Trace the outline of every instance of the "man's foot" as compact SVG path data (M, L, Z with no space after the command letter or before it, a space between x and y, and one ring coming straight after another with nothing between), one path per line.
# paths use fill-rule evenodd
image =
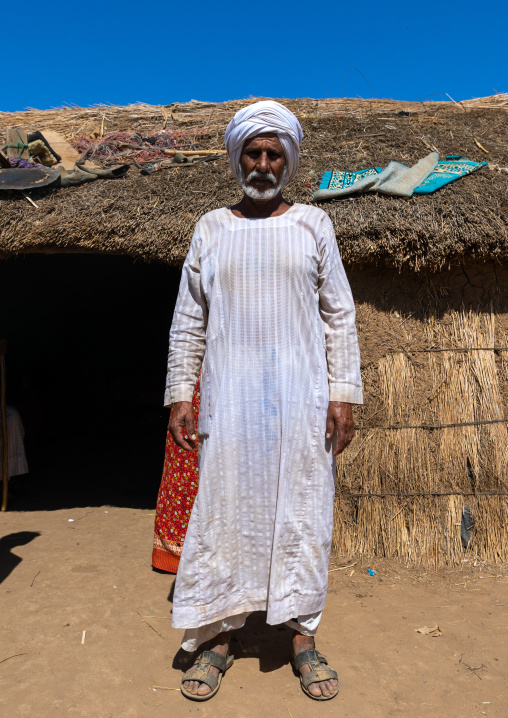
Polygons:
M210 642L206 649L220 654L226 657L228 656L230 637L229 631L220 634ZM194 695L204 696L211 692L211 690L209 686L199 681L186 681L182 684L188 692ZM209 672L209 675L214 676L219 676L219 669L211 665Z
M309 693L316 698L322 696L326 698L336 693L338 685L338 680L334 679L327 680L309 684L308 689ZM302 652L315 649L315 642L313 637L300 634L295 631L293 638L293 653L295 657ZM300 674L303 676L307 675L311 670L309 664L303 664L299 669ZM327 664L319 664L321 668L327 670Z

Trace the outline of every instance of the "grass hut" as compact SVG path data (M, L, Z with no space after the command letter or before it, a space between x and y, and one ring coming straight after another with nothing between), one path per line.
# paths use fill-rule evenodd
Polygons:
M366 405L356 410L357 435L338 465L334 555L388 556L434 566L460 563L466 556L494 562L508 558L508 431L507 422L508 382L508 96L500 95L471 101L419 103L340 99L284 101L298 116L305 132L299 174L287 193L291 200L309 203L321 172L332 169L356 170L397 160L411 165L431 150L489 162L487 167L433 194L407 199L369 195L321 203L332 219L356 301ZM167 169L145 177L134 167L120 180L94 182L77 188L32 191L36 209L22 195L1 195L0 267L4 278L14 277L20 290L0 299L18 325L34 315L47 336L41 345L53 345L52 356L63 358L50 373L54 387L67 374L66 387L75 382L74 400L84 399L85 410L105 424L119 419L113 410L112 383L123 400L128 422L130 397L149 393L146 424L152 411L165 422L160 406L167 338L179 275L196 221L204 212L237 201L240 191L224 157L210 164ZM215 104L194 102L183 105L77 108L0 114L0 134L6 126L59 130L70 142L83 134L170 128L186 133L201 149L221 148L225 125L244 101ZM79 359L79 347L89 341L99 355L114 327L118 346L109 347L109 363L96 362L93 371L109 365L111 376L90 378ZM17 359L30 373L42 358L27 336ZM79 334L83 323L88 327L84 337L71 341L76 360L63 350L70 334ZM128 371L115 379L115 368L127 362ZM118 450L141 451L125 446L125 435L119 437ZM83 320L93 306L96 315L91 325ZM164 441L162 422L156 432L157 441Z

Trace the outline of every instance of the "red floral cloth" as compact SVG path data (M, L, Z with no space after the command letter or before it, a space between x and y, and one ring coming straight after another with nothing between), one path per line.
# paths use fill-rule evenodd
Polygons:
M162 479L159 490L156 509L152 563L152 567L172 573L176 573L188 524L198 487L198 451L186 451L178 447L168 431L166 442L165 456ZM200 385L198 380L192 401L196 426L198 420L200 397Z

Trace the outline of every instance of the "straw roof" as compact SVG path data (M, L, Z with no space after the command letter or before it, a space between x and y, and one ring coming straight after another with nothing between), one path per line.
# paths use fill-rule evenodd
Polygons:
M410 165L434 149L441 155L462 154L475 161L488 161L488 166L432 195L407 199L373 195L320 203L333 220L344 261L358 265L373 264L419 270L426 267L435 269L464 257L508 259L508 94L462 102L405 103L387 100L313 99L282 100L299 117L305 133L299 174L286 193L290 200L309 203L320 172L330 169L356 170L397 160ZM1 211L0 258L27 252L56 251L122 253L142 260L155 260L178 266L183 263L196 222L204 212L235 202L241 194L225 157L205 165L165 169L146 177L134 166L123 179L98 181L69 189L40 189L30 194L39 207L34 209L20 193L0 193ZM101 132L126 131L147 133L163 128L180 130L194 136L197 148L223 148L223 131L236 110L255 99L218 103L193 102L167 106L133 105L126 107L107 106L62 108L48 111L29 110L16 113L0 113L0 142L7 126L19 126L29 130L56 129L71 141L98 128Z

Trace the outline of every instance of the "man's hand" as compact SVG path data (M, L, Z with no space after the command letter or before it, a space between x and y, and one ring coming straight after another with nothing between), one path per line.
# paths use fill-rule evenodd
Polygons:
M184 401L175 403L172 409L169 421L168 428L176 444L180 447L187 451L193 450L197 447L194 419L193 407L191 402ZM183 428L186 428L188 439L183 438Z
M337 446L332 455L336 456L341 453L350 443L355 433L353 416L351 404L344 402L330 401L328 409L326 427L326 439L332 439L336 431L337 433Z

